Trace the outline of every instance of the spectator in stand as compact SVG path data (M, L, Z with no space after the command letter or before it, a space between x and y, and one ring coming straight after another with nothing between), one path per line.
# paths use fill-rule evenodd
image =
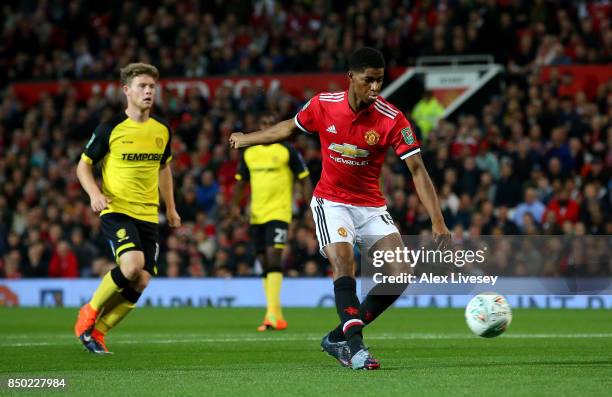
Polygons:
M524 227L523 218L525 213L529 213L533 218L539 222L543 222L544 217L543 216L546 209L545 205L537 199L537 194L534 188L530 187L525 190L524 198L524 202L518 205L514 212L513 218L513 222L520 228Z
M482 172L488 172L493 179L496 180L500 177L500 167L498 158L493 152L489 150L489 144L483 140L479 145L479 149L478 154L475 160L477 168Z
M573 224L578 221L580 213L579 205L576 201L570 198L570 195L567 189L563 189L550 201L546 207L546 210L542 217L542 222L548 219L549 214L554 214L554 219L558 226L562 226L567 220Z
M33 243L28 247L27 256L23 269L23 276L29 278L43 278L49 276L49 259L44 244L38 241Z
M57 246L51 258L49 265L49 277L70 278L75 278L79 276L79 268L76 256L70 248L68 242L62 240L58 242Z
M437 126L438 120L444 115L444 108L438 101L431 90L426 90L422 98L417 103L412 112L412 115L421 131L422 141L426 142L430 131Z
M20 263L22 259L19 250L14 249L5 254L1 268L2 267L4 271L3 278L12 279L19 279L23 276L20 271Z
M519 179L514 176L511 161L506 161L502 163L501 172L501 176L497 184L495 199L495 205L499 206L503 205L514 208L519 203L521 195L521 183Z
M508 208L506 206L502 206L497 209L497 212L495 222L491 227L492 233L490 234L495 234L494 230L496 229L504 235L516 235L520 234L518 226L509 218L508 212Z
M202 172L201 183L196 192L196 199L199 209L205 212L210 212L214 207L216 203L216 196L219 191L219 183L215 179L213 172L209 170Z
M480 180L481 171L476 167L476 162L474 157L470 156L465 158L463 162L463 166L460 172L461 173L460 180L460 184L462 187L464 192L472 196L476 194Z
M71 248L77 260L79 267L79 272L82 277L89 277L91 274L93 259L98 256L98 251L94 245L84 238L82 229L78 227L75 227L70 234L70 238Z

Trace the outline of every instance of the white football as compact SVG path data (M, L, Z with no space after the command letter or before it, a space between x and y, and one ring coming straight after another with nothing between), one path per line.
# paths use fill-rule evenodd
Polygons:
M503 296L493 292L489 292L479 294L473 297L468 304L465 311L465 316L467 324L471 331L475 334L482 337L489 338L495 337L505 332L512 320L512 314L511 309L507 301Z

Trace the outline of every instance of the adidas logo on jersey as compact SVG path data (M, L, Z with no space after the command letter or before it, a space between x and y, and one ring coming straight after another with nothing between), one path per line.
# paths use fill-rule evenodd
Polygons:
M335 125L332 124L332 125L327 128L326 131L334 134L337 134L337 131Z

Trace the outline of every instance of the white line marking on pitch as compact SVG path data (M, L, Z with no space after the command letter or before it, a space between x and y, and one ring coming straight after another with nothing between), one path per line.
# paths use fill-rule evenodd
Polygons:
M206 338L192 337L199 334L189 334L190 337L184 337L177 339L159 339L151 338L151 335L144 334L123 334L113 338L112 344L166 344L189 343L226 343L249 342L281 342L304 341L319 341L321 336L312 334L304 334L297 336L253 337L254 336L219 338ZM369 340L427 340L478 339L478 337L468 334L437 334L416 333L412 334L387 334L371 335L366 338ZM540 333L535 334L519 333L517 334L509 333L500 338L505 339L541 339L564 338L573 339L596 338L612 338L612 333L588 333L566 334ZM26 347L66 345L75 343L76 339L73 337L68 338L61 335L62 342L16 342L0 343L0 347ZM127 337L135 337L138 336L138 339L134 340L127 339ZM58 336L52 336L57 340Z

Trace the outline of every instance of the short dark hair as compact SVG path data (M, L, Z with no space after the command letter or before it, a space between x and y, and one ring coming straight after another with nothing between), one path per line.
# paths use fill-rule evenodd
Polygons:
M368 68L385 68L385 62L383 54L378 50L374 48L370 47L361 47L354 51L351 55L349 59L349 70L356 72L361 72Z

